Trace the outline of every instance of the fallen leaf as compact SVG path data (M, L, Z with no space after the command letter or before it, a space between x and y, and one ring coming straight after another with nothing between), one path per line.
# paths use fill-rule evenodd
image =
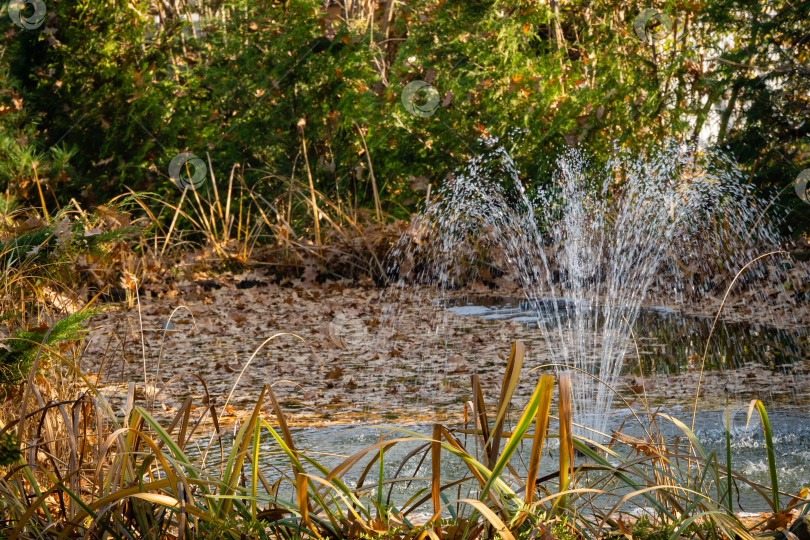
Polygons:
M335 366L333 370L329 371L326 375L327 379L333 380L341 378L343 375L343 371L341 367L339 366Z
M343 339L339 334L339 329L333 322L329 322L327 329L327 334L331 343L340 349L344 350L348 349L346 343Z
M793 517L792 512L786 511L780 511L771 516L762 527L762 531L774 531L787 528L788 525Z

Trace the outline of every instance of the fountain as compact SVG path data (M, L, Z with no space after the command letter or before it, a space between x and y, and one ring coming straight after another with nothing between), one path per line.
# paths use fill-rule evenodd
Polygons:
M651 149L645 156L634 156L617 144L603 167L592 167L582 150L570 150L557 159L554 178L529 191L513 160L495 138L482 140L491 150L474 158L430 200L392 252L390 273L399 285L416 284L434 287L438 294L477 280L489 284L504 274L519 285L527 305L531 307L557 370L573 370L572 390L575 422L583 425L578 434L595 440L604 439L619 374L633 344L633 328L645 303L652 296L676 305L699 300L707 293L721 293L742 266L781 241L776 229L764 216L767 202L753 195L746 178L725 153L671 142ZM735 286L774 271L764 263L750 267Z

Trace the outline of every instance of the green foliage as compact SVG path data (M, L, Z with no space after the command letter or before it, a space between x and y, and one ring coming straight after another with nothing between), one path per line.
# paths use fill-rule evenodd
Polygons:
M39 368L43 369L48 366L53 354L51 350L57 345L70 343L82 338L86 330L85 321L94 315L97 311L86 309L63 318L51 326L43 325L39 327L19 331L12 336L4 339L0 347L0 389L7 391L10 387L21 383L27 377L38 354L40 355Z
M10 432L4 432L0 437L0 467L7 467L17 462L22 456L18 440L14 434Z
M303 135L314 186L340 208L373 208L372 166L385 212L405 218L423 196L428 184L437 185L479 148L481 135L504 137L518 128L524 132L508 149L531 181L549 182L550 158L569 145L586 144L599 161L609 156L614 140L642 153L652 141L673 137L728 146L761 186L784 189L783 201L800 211L791 222L797 226L808 213L789 188L808 155L806 47L801 48L809 7L778 2L765 14L759 1L724 0L710 4L661 2L652 5L673 19L673 31L654 44L644 43L632 26L641 9L618 0L595 3L567 2L556 14L550 4L497 0L419 0L370 13L357 5L348 13L325 12L321 1L179 3L172 9L144 1L48 2L49 16L40 31L23 31L11 25L0 66L8 83L3 105L20 108L0 119L14 130L0 136L0 177L32 202L31 164L43 163L48 186L62 202L74 196L90 201L128 186L177 200L180 193L167 178L168 162L182 150L212 158L209 176L226 177L234 164L241 164L246 184L282 207L288 205L289 184L305 179ZM436 112L424 118L407 112L401 100L404 86L419 79L434 85L440 98ZM311 228L311 213L304 204L291 204L290 223L299 231ZM186 15L193 12L201 18L192 25Z
M810 4L779 3L767 7L757 1L726 0L706 5L699 20L707 35L712 26L723 25L724 30L737 37L730 48L720 35L716 36L709 51L720 59L705 76L707 86L711 88L710 100L720 98L730 100L720 118L721 124L717 144L725 146L751 168L755 184L782 192L776 203L792 210L788 218L788 225L797 231L807 231L810 206L801 202L793 188L793 182L800 171L808 166L810 150L810 73L807 69L810 53L807 44L807 21L810 16Z
M655 523L648 514L644 514L640 517L631 523L631 538L641 540L668 540L672 537L672 533L676 531L676 526L673 524L662 525L661 523ZM680 533L685 537L689 537L700 534L699 526L691 525L685 529ZM625 538L622 534L619 538Z
M61 312L75 299L76 293L89 277L97 281L99 275L110 274L114 280L122 270L118 267L111 247L133 235L138 229L130 225L126 213L118 213L115 208L100 207L95 214L82 214L84 218L77 218L67 210L60 212L48 222L31 212L22 213L29 216L25 221L19 216L6 217L5 227L0 230L0 292L0 313L7 324L7 331L14 332L29 325L29 319L40 320L43 309ZM13 200L6 199L6 206L14 206ZM85 272L83 267L94 272Z
M5 242L0 243L0 260L5 271L26 266L39 268L45 272L52 271L54 265L78 254L103 254L106 244L124 239L132 235L138 229L131 227L122 227L104 231L85 228L82 222L64 218L51 225L43 225L35 229L10 236Z
M267 528L267 524L261 521L254 521L247 519L242 515L234 514L217 521L212 522L206 533L206 537L212 540L226 540L248 538L266 538L265 532Z
M14 195L26 199L33 199L38 195L34 179L38 177L49 196L56 191L75 173L69 163L78 151L76 147L70 147L60 141L47 148L48 141L39 127L46 114L34 107L27 106L26 93L24 82L11 74L10 68L0 57L0 118L0 184L7 192L2 198L6 203L12 200ZM16 50L21 55L22 44L16 43L17 47L11 47L11 51L0 49L0 56L4 52L14 58ZM9 214L11 210L7 204L3 204L2 214Z

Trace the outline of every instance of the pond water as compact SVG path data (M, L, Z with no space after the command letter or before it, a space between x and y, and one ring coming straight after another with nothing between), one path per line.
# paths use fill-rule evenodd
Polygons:
M769 411L781 490L795 494L810 481L810 422L807 415L796 411ZM394 426L346 426L296 429L292 432L297 449L330 470L355 453L378 442L381 436L389 438L406 435L392 430ZM421 488L429 495L430 461L429 455L419 467L421 454L414 457L399 471L400 463L420 444L408 442L396 445L385 453L384 464L385 479L412 477L412 481L386 484L383 497L398 509L407 508L416 501L411 499ZM754 417L746 430L744 413L738 411L733 420L731 441L733 469L749 480L762 485L768 493L770 484L764 437L758 419ZM725 464L725 412L697 412L696 432L707 453L715 453L720 464ZM271 482L291 473L288 463L275 444L270 444L266 435L267 446L261 453L260 468ZM738 483L739 495L735 497L736 511L759 512L768 510L767 502L749 485ZM559 462L557 439L548 439L541 459L539 477L556 474ZM442 477L444 483L463 478L470 472L459 459L443 452ZM625 434L641 437L644 431L633 421L630 410L616 410L611 423L612 429L621 427ZM679 443L684 449L689 443L673 424L659 418L658 424L661 434L671 448L676 437L680 436ZM361 500L367 502L376 496L376 481L379 468L375 463L365 480ZM342 478L348 485L355 486L366 463L377 454L372 452ZM519 475L525 474L530 448L530 440L519 451L520 457L513 460ZM689 424L692 414L684 408L662 411ZM420 424L399 426L403 429L430 436L432 426ZM429 496L427 501L417 507L417 513L424 516L430 513ZM475 448L472 436L467 441L462 433L456 437L469 448ZM461 497L476 496L470 484L460 492ZM621 456L631 453L627 447L617 445L613 447ZM505 476L514 489L519 487L519 481ZM556 478L546 481L551 490L556 489ZM626 493L626 489L618 489L614 493L620 495ZM294 496L290 490L283 491L281 495ZM632 512L633 503L625 508ZM557 428L553 423L551 427L555 432ZM579 457L574 466L582 461Z
M731 322L720 319L712 333L706 360L706 370L734 369L753 362L773 370L786 371L803 364L810 358L810 329L806 327L778 327L769 323ZM690 361L695 355L702 356L712 328L713 318L685 315L671 309L660 307L641 308L633 331L640 346L643 373L680 374L688 369ZM449 303L446 308L458 315L479 317L489 320L515 320L532 327L547 323L548 303L560 300L542 300L540 305L506 297L475 298L474 304L460 299ZM638 363L628 362L624 369L635 373L639 372ZM565 312L565 307L557 308Z
M786 375L805 368L809 357L808 328L780 328L763 324L721 322L714 329L707 357L706 370L732 373L754 363L767 372ZM625 372L676 376L694 370L694 356L702 355L713 319L681 315L671 310L651 308L641 310L634 331L640 346L641 362L627 362ZM781 490L795 494L810 482L810 417L805 408L796 405L808 396L806 391L795 391L777 404L765 400L771 423ZM381 436L390 438L398 436L390 425L362 425L354 424L292 430L297 449L330 470L352 455L378 442ZM755 412L749 425L746 421L747 404L730 393L730 426L733 469L752 482L761 484L768 494L770 484L766 448L761 426ZM429 455L419 467L421 454L413 457L399 470L401 463L420 443L399 443L385 453L384 472L386 480L406 478L411 480L387 483L383 494L389 504L399 509L413 505L422 497L411 498L420 490L429 495L430 461ZM516 299L476 299L474 304L461 300L446 303L443 307L459 315L485 319L520 321L529 329L543 323L543 306L531 305ZM718 464L725 465L726 412L722 410L697 410L694 430L708 454L716 453ZM260 462L261 469L271 483L291 473L286 459L272 439L265 435ZM627 435L642 438L645 433L625 403L617 401L608 426L610 431L620 429ZM769 506L753 486L738 483L737 511L767 511ZM671 415L689 425L692 420L691 400L681 399L656 407L658 413ZM540 465L539 478L557 472L559 459L557 440L548 439ZM445 483L463 478L469 470L459 460L443 452L442 477ZM668 448L677 443L685 448L689 444L682 432L669 421L659 418L657 424ZM376 494L377 464L364 480L361 500L368 503ZM356 486L366 463L378 454L373 451L343 477L347 485ZM525 474L531 445L527 442L513 461L519 474ZM431 434L431 424L396 424L402 428L425 435ZM474 485L465 485L461 492L452 492L455 497L475 496ZM429 498L416 506L418 514L426 517L430 512ZM469 448L476 448L474 440L457 433L457 438ZM633 402L634 411L643 419L645 415L639 402ZM631 453L629 447L618 445L614 449L624 456ZM555 478L547 481L551 490L555 489ZM285 497L293 497L292 491L282 491ZM615 493L621 496L627 489L618 489ZM514 487L519 487L518 479L513 479ZM551 430L559 429L552 423Z
M789 373L793 370L804 368L810 353L807 328L780 328L763 324L729 322L720 320L712 333L706 361L706 371L732 371L753 363L773 372ZM641 310L634 329L640 350L641 362L629 362L624 371L631 373L678 375L688 371L696 355L702 355L714 320L704 317L686 316L665 308L650 308ZM810 417L804 408L792 407L789 401L769 412L782 490L795 494L810 481ZM300 449L309 449L311 456L328 468L336 466L347 456L375 443L388 432L385 426L345 427L296 430L295 437ZM744 477L763 486L770 485L764 436L756 414L747 424L745 404L732 398L730 430L733 468ZM460 299L445 303L444 307L458 315L495 320L515 320L531 327L546 323L543 316L552 310L541 304L502 298L476 298L473 304ZM725 463L726 411L698 410L695 420L695 430L707 453L715 453L720 464ZM418 488L429 489L429 457L417 471L418 458L414 458L398 473L399 477L415 477L411 483L395 483L388 485L385 494L392 504L401 508ZM623 433L641 438L645 432L627 408L617 408L611 416L610 429L622 429ZM736 500L737 511L766 511L767 503L751 485L739 484L739 495ZM384 462L386 478L393 478L402 460L418 444L408 443L394 448L387 453ZM558 441L551 439L541 461L540 477L558 471ZM467 471L459 460L446 456L442 464L442 479L450 481L462 478ZM689 425L691 421L691 405L682 402L657 409L661 413L672 415ZM669 446L680 436L680 444L688 444L680 430L667 420L659 420L657 424ZM264 462L265 473L278 476L279 471L273 468L285 465L279 455ZM527 444L521 449L518 471L524 473L531 445ZM369 486L369 497L373 495L377 466L364 483ZM351 486L358 480L362 467L357 467L346 478ZM431 426L422 424L406 428L424 434L430 434ZM430 509L428 501L420 509L427 513ZM621 453L629 452L627 446L616 448Z

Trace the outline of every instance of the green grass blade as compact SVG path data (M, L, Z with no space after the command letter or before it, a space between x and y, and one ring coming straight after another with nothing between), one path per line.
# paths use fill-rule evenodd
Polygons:
M730 412L727 399L726 414L726 427L725 431L726 449L726 465L727 469L726 473L727 485L727 510L733 514L733 486L732 469L731 450L730 421Z
M539 407L541 395L541 386L538 384L520 419L512 432L512 434L501 455L494 467L488 479L479 496L479 500L485 500L490 490L504 469L519 445L528 429L531 426Z
M772 503L774 512L779 512L780 507L777 471L775 461L775 454L771 428L766 410L763 403L759 400L752 400L749 406L746 425L747 427L755 407L758 411L762 425L765 440L768 463L771 482L771 486L773 499Z

